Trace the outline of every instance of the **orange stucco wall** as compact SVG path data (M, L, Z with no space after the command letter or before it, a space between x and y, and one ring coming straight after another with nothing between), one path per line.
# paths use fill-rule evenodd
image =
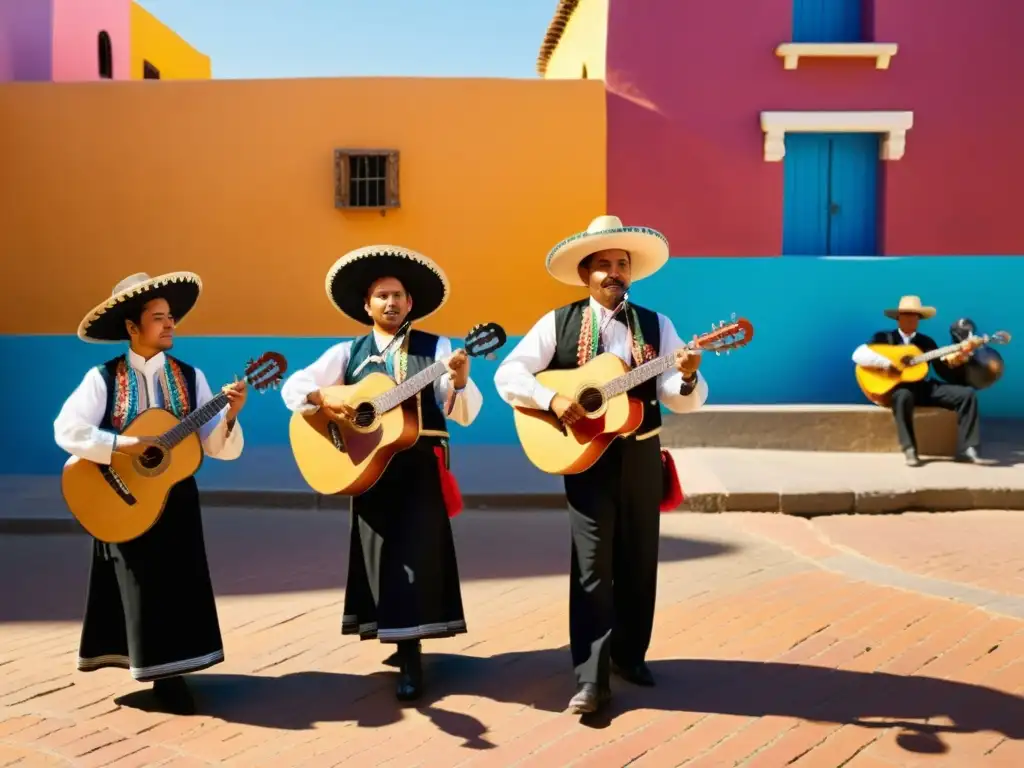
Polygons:
M444 266L453 284L453 298L426 326L428 330L461 335L474 323L495 320L520 335L545 311L578 295L547 276L542 263L549 247L605 211L605 98L602 82L376 78L245 81L146 82L0 85L0 253L0 277L8 300L0 303L0 333L73 333L84 312L104 298L121 278L136 271L196 270L204 277L205 296L181 330L198 335L348 335L361 329L335 312L324 294L323 277L332 262L349 249L376 242L392 242L423 251ZM333 150L337 147L400 149L401 209L386 212L342 212L333 207Z

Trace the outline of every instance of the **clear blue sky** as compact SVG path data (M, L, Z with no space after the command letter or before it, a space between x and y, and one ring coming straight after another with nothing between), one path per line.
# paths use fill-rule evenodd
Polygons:
M211 58L215 78L327 77L393 75L426 76L535 77L534 62L558 0L139 0L140 4Z

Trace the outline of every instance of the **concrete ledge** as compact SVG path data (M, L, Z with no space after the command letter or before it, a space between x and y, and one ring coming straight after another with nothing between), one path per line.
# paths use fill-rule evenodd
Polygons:
M718 448L673 449L686 499L678 510L708 513L745 512L768 512L810 517L818 515L985 509L1024 510L1024 448L997 443L984 451L991 464L982 466L959 464L946 460L933 460L918 468L905 467L901 455L866 452L783 451ZM0 477L4 504L0 516L0 533L85 533L64 507L56 477L7 478ZM348 497L323 497L305 490L232 489L223 487L205 490L200 494L207 514L216 514L216 508L273 508L346 514ZM524 481L518 486L530 492L463 493L466 510L519 509L565 511L565 495ZM473 477L473 487L484 485L486 477Z
M891 410L869 405L779 405L757 406L707 406L692 414L666 414L661 437L664 446L671 448L726 448L811 451L869 452L874 453L900 452ZM953 412L935 408L920 408L915 411L915 429L920 455L952 458L956 445L956 418ZM1004 431L1003 422L985 421L981 427L985 443L991 430ZM1024 427L1017 425L1018 434L1024 434Z

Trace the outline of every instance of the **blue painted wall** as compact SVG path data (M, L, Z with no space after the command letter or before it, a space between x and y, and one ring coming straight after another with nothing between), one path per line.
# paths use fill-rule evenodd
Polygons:
M873 332L894 325L881 314L903 294L914 293L939 310L937 318L923 323L921 330L946 344L949 324L963 315L972 317L984 333L1000 329L1024 333L1024 310L1019 309L1019 286L1024 284L1024 257L918 257L897 259L751 258L673 259L658 276L635 284L632 300L670 315L684 338L708 330L710 325L735 313L751 320L756 328L752 344L726 357L709 357L704 364L712 404L829 403L865 403L853 379L850 353ZM2 447L4 472L12 474L56 474L66 458L53 443L52 423L62 403L89 367L113 356L117 347L85 344L70 336L0 336L0 359L5 360L5 376L0 381L0 407L7 435ZM310 363L334 340L323 338L239 337L223 338L191 338L185 335L176 344L177 355L203 369L214 388L242 370L246 360L271 348L284 354L294 368ZM487 399L477 422L470 428L451 427L455 445L511 445L515 440L509 407L497 399L492 377L498 362L474 359L472 374ZM260 396L253 394L242 416L248 450L286 447L288 414L276 391ZM1008 368L1003 380L980 396L984 416L1024 417L1024 338L999 348ZM510 337L506 353L519 339Z

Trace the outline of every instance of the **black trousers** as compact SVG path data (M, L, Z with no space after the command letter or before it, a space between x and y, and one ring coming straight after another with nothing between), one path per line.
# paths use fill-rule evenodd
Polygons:
M977 448L980 443L979 411L976 394L972 388L944 383L929 379L923 381L900 385L893 391L891 403L901 447L905 450L916 447L913 425L913 411L916 406L943 408L957 413L958 432L957 451L961 452L968 448Z
M572 658L578 683L608 684L611 660L625 667L645 660L652 634L656 597L661 499L663 485L659 437L639 441L634 438L617 439L588 471L565 477L572 535L570 603L570 637Z

